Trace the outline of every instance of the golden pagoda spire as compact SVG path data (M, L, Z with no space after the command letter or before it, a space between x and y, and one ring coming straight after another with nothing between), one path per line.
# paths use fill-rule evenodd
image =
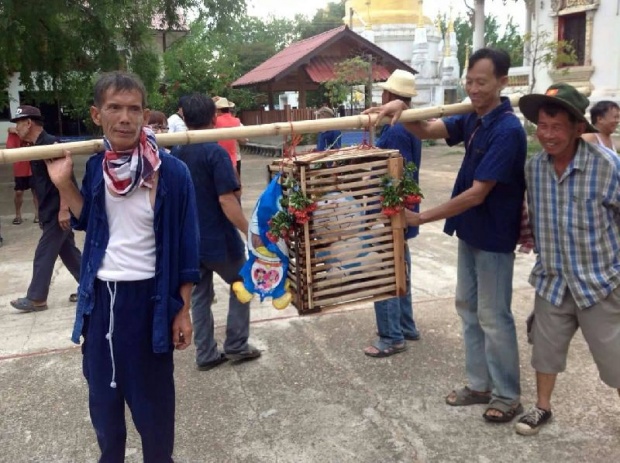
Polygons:
M470 49L470 45L468 42L465 46L465 60L464 67L463 71L465 72L469 67Z
M418 1L419 5L419 11L418 18L417 27L424 27L424 23L423 4L423 0L420 0Z
M454 33L453 7L452 1L450 2L448 28L444 36L444 56L448 58L451 54L451 33Z

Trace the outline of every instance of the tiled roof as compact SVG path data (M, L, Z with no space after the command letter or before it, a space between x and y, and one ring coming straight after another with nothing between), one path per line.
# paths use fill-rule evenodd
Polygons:
M268 81L276 78L281 74L302 60L311 52L324 45L347 29L345 25L339 27L300 41L290 45L254 69L235 81L232 85L234 87L250 85Z
M312 59L305 69L311 80L316 83L323 83L335 78L335 73L334 69L336 64L342 61L342 58L332 57L325 57L317 56ZM387 68L380 64L373 63L373 81L383 81L387 80L391 73Z

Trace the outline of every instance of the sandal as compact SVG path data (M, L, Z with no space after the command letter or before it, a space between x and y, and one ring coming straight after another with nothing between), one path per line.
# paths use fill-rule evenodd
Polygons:
M521 403L511 404L507 404L494 398L489 404L482 417L489 422L504 423L512 421L516 416L522 414L524 410ZM492 410L496 411L502 414L497 416L487 414Z
M228 358L222 353L220 353L218 358L212 361L208 362L204 364L197 364L196 368L200 371L208 371L228 361Z
M14 308L24 312L34 312L47 310L48 308L47 304L45 303L41 305L37 305L31 300L27 298L19 298L9 302Z
M370 357L377 358L383 358L387 357L403 352L408 348L406 343L390 345L380 340L375 343L364 350L364 354ZM371 351L368 349L375 349L375 351Z
M457 390L453 390L445 399L446 403L451 406L467 406L477 404L488 404L491 400L491 396L490 392L480 392L471 390L468 386L462 388Z
M22 223L22 218L20 217L15 217L12 222L12 224L17 225L23 224Z
M69 297L69 302L73 303L77 302L78 298L78 297L77 293L71 293Z

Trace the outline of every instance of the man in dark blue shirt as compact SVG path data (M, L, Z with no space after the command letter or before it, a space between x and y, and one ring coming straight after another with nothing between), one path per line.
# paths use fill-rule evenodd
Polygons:
M465 142L465 156L456 180L451 200L421 213L406 212L408 224L415 226L447 218L444 231L459 238L456 307L463 324L468 385L451 392L445 399L449 405L458 406L479 403L489 404L483 416L490 422L508 422L521 412L519 359L516 332L511 307L514 252L519 234L521 211L525 192L524 169L526 154L526 135L508 100L499 96L506 83L511 58L504 51L482 48L471 56L466 78L466 89L475 112L429 122L423 121L404 124L407 129L421 138L445 138L449 145ZM389 113L395 121L406 107L402 102L396 101L375 110L381 118Z
M405 340L418 340L420 336L413 318L413 312L411 292L411 260L409 246L405 242L405 257L407 281L406 294L402 296L380 301L374 303L379 339L364 350L365 354L372 357L383 357L404 351L406 347ZM376 143L377 147L381 148L398 150L401 154L405 163L414 163L419 169L421 158L421 142L400 123L384 126ZM416 95L414 75L406 71L398 70L393 73L386 83L379 84L384 90L382 97L384 104L396 100L402 101L408 108L412 97ZM418 226L409 226L405 233L405 239L413 238L418 235ZM417 169L412 175L417 184L419 180L419 173ZM419 211L418 203L411 210Z
M248 223L243 214L239 200L240 185L229 154L218 143L202 143L176 148L172 153L188 165L193 180L197 201L200 232L200 281L192 292L192 316L196 349L197 369L207 371L223 363L228 359L238 361L258 358L261 354L259 350L249 344L249 303L241 303L230 290L226 337L223 353L219 352L214 336L214 322L211 307L213 295L213 272L217 273L229 285L241 279L239 273L246 260L244 244L239 235L238 230L247 235ZM212 99L200 94L194 94L186 97L182 106L185 122L190 130L209 129L214 127L216 119L216 107Z
M342 135L340 130L329 130L318 133L317 141L317 151L337 150L341 148L341 141ZM333 110L327 106L324 106L315 112L317 119L327 119L336 117Z

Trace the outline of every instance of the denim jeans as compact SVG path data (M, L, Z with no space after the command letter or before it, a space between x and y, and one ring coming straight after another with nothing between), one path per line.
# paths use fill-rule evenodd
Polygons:
M406 284L406 294L402 296L380 301L374 303L375 312L379 337L381 342L388 345L402 344L405 336L412 337L418 337L419 335L413 316L411 289L411 258L409 248L405 241Z
M214 336L214 321L211 306L213 295L213 272L217 273L229 285L241 279L239 273L246 260L245 255L232 262L223 262L213 263L202 261L200 265L201 277L200 281L194 288L192 295L191 311L196 349L196 364L202 365L215 360L220 356ZM230 288L229 293L229 306L224 347L225 353L237 353L247 350L248 346L250 314L250 303L241 303Z
M514 319L511 311L512 283L514 264L514 253L500 253L488 252L477 249L460 240L458 248L458 259L456 301L456 309L462 321L466 360L466 372L471 390L479 391L491 391L493 398L508 404L518 403L520 396L520 378L519 355Z

